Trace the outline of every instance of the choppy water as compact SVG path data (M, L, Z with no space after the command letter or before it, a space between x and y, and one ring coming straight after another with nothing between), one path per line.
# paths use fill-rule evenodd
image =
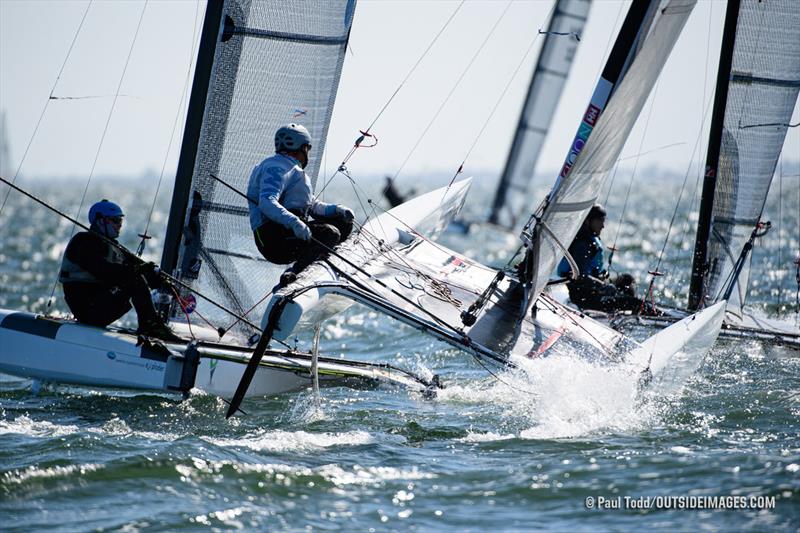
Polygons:
M31 395L28 381L0 375L0 529L11 531L117 529L339 529L587 530L632 528L798 530L800 515L800 353L751 343L719 343L683 387L668 394L637 397L629 374L595 366L579 359L543 360L529 377L504 372L499 382L465 355L357 306L325 326L323 350L371 360L389 360L412 369L439 372L448 386L434 401L390 387L373 390L323 389L318 405L309 391L247 401L248 415L226 421L221 399L198 393L182 403L173 397L62 387ZM14 194L0 217L0 307L44 311L70 226ZM782 205L772 198L768 209L784 238L767 238L755 252L753 302L766 313L795 321L793 256L798 248L797 187L788 189ZM630 201L636 208L621 232L617 264L642 276L660 249L673 206L661 206L662 192L639 188ZM774 508L729 510L637 509L586 509L586 498L711 496L774 497ZM151 201L151 186L128 183L92 191L93 196L110 196L128 208L124 242L134 247ZM514 242L482 229L466 238L449 236L448 245L497 264ZM662 298L682 302L689 246L668 256ZM74 209L79 195L62 184L36 183L32 189L63 209ZM164 226L166 200L161 199L151 230L158 235ZM617 225L609 222L605 241L612 242ZM675 244L687 241L677 231ZM54 310L65 310L58 297Z

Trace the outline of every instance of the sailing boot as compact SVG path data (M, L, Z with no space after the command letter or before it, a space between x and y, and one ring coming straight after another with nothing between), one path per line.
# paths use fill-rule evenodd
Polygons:
M184 340L178 336L164 323L157 319L152 319L141 323L137 331L141 335L157 338L169 342L184 342Z

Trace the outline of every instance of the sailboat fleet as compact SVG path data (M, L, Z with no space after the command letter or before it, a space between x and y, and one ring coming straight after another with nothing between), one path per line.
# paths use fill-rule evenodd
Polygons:
M301 122L315 139L315 153L306 169L310 176L317 176L356 7L355 0L303 3L289 13L276 2L210 1L207 6L160 267L177 284L178 294L164 293L156 298L184 343L162 343L119 328L99 328L21 311L0 310L0 371L37 380L184 393L195 387L232 400L228 415L235 414L244 396L275 394L309 386L316 379L338 384L348 380L383 381L430 393L441 385L439 379L425 379L392 365L322 357L316 351L301 353L286 344L305 325L315 326L356 302L442 341L487 364L516 368L538 357L579 354L608 364L633 364L644 383L669 366L676 353L700 358L714 343L725 318L727 298L719 298L640 344L550 297L546 290L551 274L600 191L695 4L694 0L634 2L630 7L560 171L543 203L531 215L521 234L522 266L506 270L493 269L434 241L460 210L471 185L469 178L421 195L389 211L364 214L355 233L326 257L304 270L292 284L273 290L283 269L260 258L251 242L247 206L241 196L251 169L263 156L276 126L286 121L286 110L302 104ZM564 0L557 3L550 32L572 33L558 24L558 16L585 18L588 2ZM218 330L191 322L198 309L210 324L234 323ZM282 59L289 54L307 66L301 71ZM367 128L355 146L371 136Z

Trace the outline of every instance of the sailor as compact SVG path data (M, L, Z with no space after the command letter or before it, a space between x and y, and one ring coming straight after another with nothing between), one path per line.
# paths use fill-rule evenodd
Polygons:
M592 309L612 313L619 311L631 311L638 314L642 309L649 314L653 311L651 305L644 305L642 300L635 296L635 278L627 273L619 275L612 283L604 266L604 248L600 235L605 225L606 211L601 205L595 204L590 210L580 229L569 248L569 252L579 269L579 276L567 283L570 299L575 304L584 309ZM571 269L568 261L564 257L556 269L560 277L569 277Z
M250 222L257 248L268 261L278 264L295 263L281 275L280 285L284 286L294 281L299 273L311 263L327 254L332 247L346 239L353 229L354 212L345 206L321 202L314 197L310 180L304 169L308 163L312 140L308 131L303 125L289 124L279 128L275 134L275 155L268 157L253 169L249 179L247 194L253 201L249 202Z
M161 287L162 282L154 263L141 261L120 245L115 247L123 221L124 214L120 206L104 198L90 207L88 215L90 230L75 234L66 247L59 275L67 304L73 314L79 322L103 328L118 319L131 309L131 303L137 314L140 334L170 341L181 341L158 317L153 305L149 289Z
M386 176L386 183L383 189L382 188L382 193L390 205L391 207L395 207L403 203L404 203L405 199L399 192L394 185L393 180L391 176Z

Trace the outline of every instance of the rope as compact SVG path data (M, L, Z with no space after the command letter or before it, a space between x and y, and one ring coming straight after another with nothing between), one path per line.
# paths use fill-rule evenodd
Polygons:
M609 271L611 266L611 261L614 252L617 248L618 237L624 224L624 218L633 184L636 174L640 158L638 154L634 161L634 166L628 186L620 216L619 224L615 235L609 258ZM650 121L657 96L660 81L659 77L654 89L650 107L640 141L638 152L641 153L642 149L648 130Z
M688 180L691 170L692 163L701 145L701 139L703 132L706 116L710 110L713 97L708 99L701 117L701 122L689 160L688 166L672 216L658 258L654 271L658 272L660 268L669 239ZM711 17L713 9L713 2L710 2L709 9L705 69L704 73L708 72L709 53L710 49ZM699 178L702 173L702 166L698 161L698 176L696 182L694 195L690 204L690 211L692 211L698 188ZM703 76L704 80L703 89L703 100L700 102L706 101L707 85L707 76ZM687 217L686 231L684 235L684 241L690 227L690 222ZM655 280L655 275L650 282L650 288Z
M476 51L467 65L462 71L460 75L439 107L413 146L392 178L393 183L395 181L406 165L442 111L445 106L461 83L468 72L504 17L514 0L510 0Z
M496 112L500 104L503 100L512 83L517 76L523 65L533 49L539 38L538 32L532 40L529 46L520 60L500 95L497 99L491 111L484 122L478 133L448 185L442 200L443 203L450 188L459 174L461 173L465 164L471 153L481 138L486 128ZM554 5L552 9L555 9L555 3Z
M75 217L77 218L83 210L83 206L99 157L115 108L120 92L121 87L125 77L141 26L143 19L149 0L145 0L128 53L123 70L116 88L115 95L111 105L91 168ZM56 275L52 287L50 297L48 301L48 307L51 305L58 282L58 276ZM70 235L70 241L75 233L76 227L73 225Z
M379 119L423 60L427 55L449 25L464 4L466 0L462 0L455 9L418 59L377 114L366 130L360 131L361 135L354 144L350 151L345 157L340 165L326 181L320 193L321 194L332 180L342 169L346 169L346 164L358 148L362 140L367 136L372 136L371 131Z
M184 102L188 89L192 67L194 63L194 57L198 32L196 31L199 14L199 3L196 5L192 39L190 50L190 56L184 84L169 140L163 162L156 189L153 196L153 200L147 217L144 231L140 235L141 239L136 255L141 256L144 250L146 240L149 239L148 232L154 210L160 189L164 176L167 163L181 114L184 108Z
M54 99L53 95L62 75L87 16L93 0L90 0L84 12L81 20L77 29L51 89L48 99L46 100L43 108L34 128L34 130L27 144L17 168L11 181L12 184L16 182L27 156L48 108L50 101ZM11 191L9 188L0 207L0 214L2 214Z

